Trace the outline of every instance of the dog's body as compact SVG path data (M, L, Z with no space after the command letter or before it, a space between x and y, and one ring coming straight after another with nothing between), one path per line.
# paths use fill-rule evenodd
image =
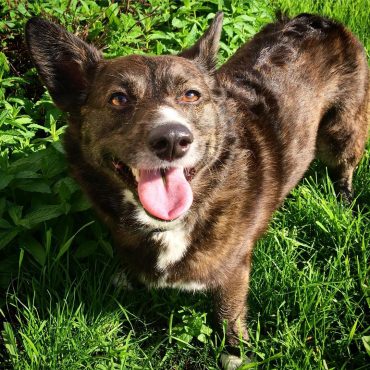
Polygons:
M227 340L234 345L239 335L248 338L245 324L247 291L253 245L266 228L273 212L302 177L316 154L328 165L340 193L346 198L350 197L353 171L363 152L367 134L368 68L363 49L357 40L341 25L316 16L304 15L268 26L216 72L214 68L222 17L219 13L210 28L195 46L176 56L151 57L135 56L103 60L97 50L68 34L60 27L39 19L30 20L27 27L27 41L36 66L57 105L69 113L70 121L65 140L67 155L74 175L86 191L99 214L111 230L124 262L130 273L149 286L211 291L214 295L219 320L228 320Z

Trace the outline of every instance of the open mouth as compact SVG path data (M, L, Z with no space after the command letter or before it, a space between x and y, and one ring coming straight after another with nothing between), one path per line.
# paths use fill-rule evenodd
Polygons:
M123 180L136 187L140 201L144 209L151 215L162 220L171 221L183 215L191 206L193 199L193 195L190 183L195 174L195 168L174 167L151 169L136 169L128 166L119 160L113 159L112 161L113 167L116 172Z

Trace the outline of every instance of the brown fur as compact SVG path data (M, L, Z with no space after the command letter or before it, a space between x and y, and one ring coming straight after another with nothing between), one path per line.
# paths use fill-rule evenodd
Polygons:
M66 32L60 27L39 19L28 21L26 32L28 46L37 69L57 105L69 113L69 127L64 141L72 172L89 196L101 218L110 228L125 264L132 274L151 286L181 286L193 281L214 293L218 320L228 320L227 340L235 345L240 332L246 340L246 303L253 246L267 227L271 215L301 178L316 155L329 166L339 192L348 200L351 196L352 174L362 155L367 135L368 83L368 67L363 48L354 36L340 24L317 16L303 14L295 18L268 25L216 72L215 62L223 15L218 14L209 29L196 45L177 56L155 57L133 56L104 60L96 50ZM196 174L190 183L195 197L191 208L179 222L159 223L157 227L147 224L136 217L137 193L132 179L118 176L109 165L112 157L118 157L131 168L166 165L148 151L145 139L158 118L158 108L161 104L170 107L185 117L191 128L197 150L192 158ZM162 270L155 264L166 247L163 237L168 230L181 233L188 242L183 255ZM189 105L178 104L177 96L190 87L200 89L203 97L199 104ZM131 99L125 109L112 108L107 102L111 93L123 90ZM121 195L124 188L130 190L135 198L131 203Z

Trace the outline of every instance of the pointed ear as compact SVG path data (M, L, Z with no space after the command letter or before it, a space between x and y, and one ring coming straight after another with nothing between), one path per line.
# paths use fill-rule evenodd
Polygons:
M208 71L212 73L215 69L217 61L217 55L219 47L219 42L222 30L223 12L217 12L209 28L203 35L196 43L195 45L181 52L179 55L185 58L193 60Z
M61 109L68 112L78 109L83 103L86 97L90 78L98 63L102 58L101 53L96 49L70 33L60 26L40 18L36 17L29 20L26 25L25 33L28 49L42 81L46 86L56 105Z

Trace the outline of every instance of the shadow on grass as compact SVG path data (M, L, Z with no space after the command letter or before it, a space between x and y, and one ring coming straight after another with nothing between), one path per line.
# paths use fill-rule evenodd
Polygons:
M72 257L72 249L56 264L48 263L40 270L32 268L28 271L23 271L8 291L7 302L2 320L10 323L17 339L18 344L17 348L19 355L23 354L23 363L27 363L27 355L30 351L24 338L26 334L38 346L37 341L52 342L56 336L67 341L74 337L75 342L80 342L79 348L69 348L74 346L50 344L50 349L44 349L39 354L52 361L51 356L63 357L63 353L68 357L74 352L78 358L78 352L89 351L89 358L80 357L85 365L99 362L98 358L106 358L112 350L118 357L125 341L130 345L132 361L137 365L141 364L145 368L150 368L155 363L163 362L165 367L181 365L185 369L203 369L214 360L215 356L210 343L203 344L196 340L196 333L190 333L194 338L185 345L177 341L176 335L180 335L186 325L190 325L189 330L194 330L194 322L189 324L188 319L192 320L211 310L208 296L203 294L189 294L168 290L149 290L141 286L136 286L134 291L119 290L111 283L120 267L115 258L109 258L98 252L81 262ZM11 357L7 351L3 351L3 362L9 364ZM42 333L37 334L36 328L45 325ZM106 345L101 345L99 337L103 334ZM95 341L82 340L91 336L96 337ZM169 330L173 330L173 338L169 335ZM60 369L65 361L60 360Z

